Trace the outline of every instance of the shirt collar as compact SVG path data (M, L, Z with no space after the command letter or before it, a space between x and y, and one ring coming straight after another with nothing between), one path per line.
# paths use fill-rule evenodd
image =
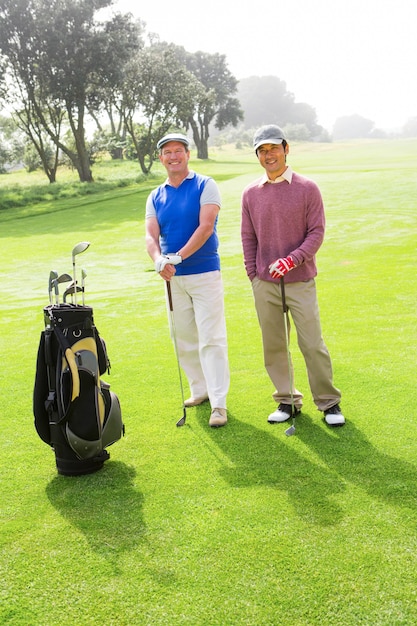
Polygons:
M181 183L181 185L183 181L187 179L191 179L195 176L195 172L193 170L189 170L188 174L187 175L183 180ZM162 186L170 185L168 177L162 184Z
M290 166L287 166L286 170L283 173L283 174L278 177L274 180L270 180L268 177L266 171L264 174L261 179L259 183L259 187L261 187L267 183L274 184L280 183L284 181L286 181L290 184L291 184L293 175L293 172Z

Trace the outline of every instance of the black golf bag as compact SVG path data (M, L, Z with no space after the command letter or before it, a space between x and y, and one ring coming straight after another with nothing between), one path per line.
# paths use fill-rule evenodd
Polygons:
M68 304L51 305L44 307L45 328L41 333L38 351L33 400L35 427L40 438L54 449L58 473L65 475L78 475L92 473L102 468L103 464L110 456L105 448L124 436L124 429L118 397L110 389L110 385L99 378L111 369L105 344L93 322L93 311L91 307Z

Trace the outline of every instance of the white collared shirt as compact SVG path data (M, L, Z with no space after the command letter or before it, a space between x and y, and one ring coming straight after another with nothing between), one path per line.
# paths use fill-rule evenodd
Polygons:
M259 183L259 187L260 187L267 183L273 184L280 183L284 181L287 181L290 185L292 181L293 172L290 166L287 166L286 170L284 171L282 175L279 176L274 180L269 179L266 172L264 174Z

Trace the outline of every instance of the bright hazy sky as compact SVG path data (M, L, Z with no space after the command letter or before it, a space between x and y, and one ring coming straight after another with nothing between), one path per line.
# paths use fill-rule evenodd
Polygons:
M336 117L358 114L375 122L376 126L388 130L401 128L408 118L417 116L417 3L413 0L296 0L292 2L262 2L256 0L151 0L117 0L115 7L124 13L128 11L146 23L146 33L157 33L162 40L180 45L190 52L200 51L224 54L228 68L237 79L253 76L276 76L284 81L297 102L306 102L316 109L319 123L331 131Z

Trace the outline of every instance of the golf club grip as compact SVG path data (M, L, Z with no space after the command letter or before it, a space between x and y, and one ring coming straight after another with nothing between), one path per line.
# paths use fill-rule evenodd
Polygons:
M173 306L172 297L171 286L169 281L166 281L166 286L169 304L170 311L173 312Z
M281 292L282 300L282 304L284 313L287 313L288 309L286 304L285 293L284 278L283 275L280 279Z

